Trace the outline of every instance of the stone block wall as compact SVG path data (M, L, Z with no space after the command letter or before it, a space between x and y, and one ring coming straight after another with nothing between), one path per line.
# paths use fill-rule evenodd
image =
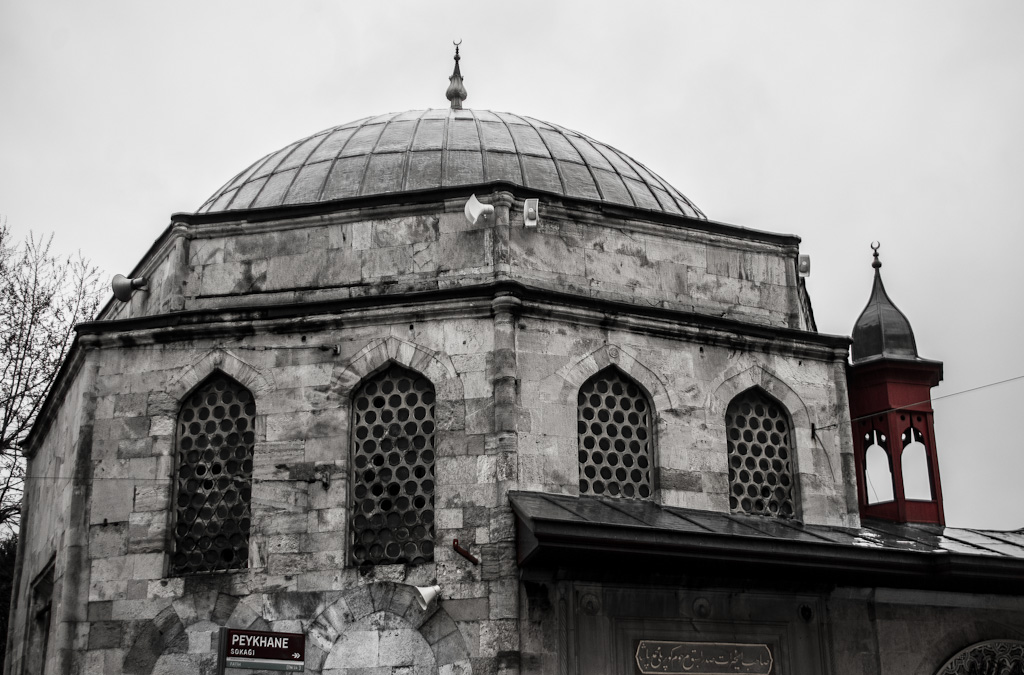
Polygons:
M796 248L633 220L611 219L553 206L547 209L542 201L542 216L536 228L523 228L521 209L512 208L510 243L512 277L535 286L597 298L738 319L752 323L810 329L800 311L795 268Z
M494 659L514 633L500 626L515 619L515 588L511 520L496 488L499 473L510 474L509 460L489 438L493 416L486 355L492 350L490 318L467 317L447 321L359 327L312 335L263 335L226 349L215 340L105 351L99 373L92 464L97 487L104 479L117 480L118 490L96 490L89 511L90 533L88 611L107 633L88 641L89 663L136 662L138 672L157 672L174 664L209 668L217 622L189 623L178 606L214 589L254 609L245 619L276 630L307 631L311 606L326 603L330 594L387 582L427 586L439 582L460 620L473 622L464 659ZM350 395L364 377L394 361L421 372L434 382L437 394L435 522L437 547L434 562L419 566L387 565L359 571L348 560ZM181 400L213 371L223 371L254 392L257 410L252 499L253 519L248 569L225 575L168 578L176 414ZM138 647L148 625L173 606L189 645L156 644L172 651L162 656ZM479 568L455 554L449 543L457 538L486 560ZM282 594L303 594L303 605L268 612L264 608L279 602ZM335 640L354 641L344 621ZM361 630L371 630L377 619L364 617ZM334 643L319 645L326 656ZM488 642L479 647L480 632Z
M101 317L107 319L149 316L174 310L339 299L440 289L479 283L501 274L533 286L590 297L738 319L764 325L810 329L796 278L796 245L743 236L739 227L733 236L638 220L623 220L542 201L538 227L524 228L521 203L504 192L483 199L511 203L504 215L470 224L463 215L463 199L415 207L365 209L283 221L174 225L155 246L154 255L135 272L150 279L149 292L137 293L129 303L111 303Z
M519 667L521 642L532 628L521 622L522 592L515 561L513 521L506 494L509 489L537 489L574 494L578 489L575 394L583 380L612 364L645 388L656 411L655 499L667 504L728 511L723 410L733 395L756 385L786 404L794 423L803 517L809 522L846 524L852 515L843 510L844 482L822 468L842 466L842 442L812 443L808 424L834 425L842 421L844 397L836 395L828 351L803 360L777 353L739 350L656 335L629 326L601 327L585 317L578 321L556 320L534 305L518 308L512 339L517 386L515 432L495 432L496 324L488 306L468 305L439 319L396 313L387 324L372 314L351 311L340 328L305 332L274 328L250 336L155 341L97 349L90 459L94 484L88 508L88 560L78 644L90 672L113 672L111 663L142 674L183 667L210 668L217 625L224 624L311 633L313 617L347 593L438 583L442 586L444 615L459 631L453 649L473 672L512 672ZM361 381L392 361L427 375L437 389L435 562L417 566L383 565L362 572L349 564L351 394ZM252 499L253 521L248 569L228 574L167 577L174 492L176 415L182 399L215 370L226 373L254 392L256 403L256 438ZM338 619L316 639L313 657L323 656L323 673L342 669L339 644L369 654L377 643L376 666L405 667L381 661L381 640L409 640L420 624L370 612L360 618ZM452 551L454 538L482 560L478 567ZM59 526L40 548L56 550ZM148 650L141 646L155 631L164 637ZM201 601L207 607L194 619L189 608ZM46 498L35 491L33 504Z
M150 280L150 291L106 309L103 319L129 319L183 310L236 309L436 290L513 278L542 291L527 300L488 297L362 307L340 303L329 314L240 321L230 312L197 326L171 319L142 326L114 322L97 325L87 341L92 376L78 375L45 431L35 460L58 474L81 428L90 429L80 453L89 469L75 530L73 484L28 492L29 527L39 527L23 560L22 597L29 578L56 552L59 585L73 609L63 613L66 629L54 643L75 673L212 672L219 625L307 633L308 672L490 674L552 672L553 634L529 619L528 587L519 582L509 489L578 493L576 398L581 383L611 364L641 385L654 407L654 500L670 505L728 511L724 412L732 397L756 385L785 405L792 420L802 518L810 523L854 524L845 392L836 388L842 355L813 336L763 337L767 326L801 328L791 249L779 245L569 211L554 204L535 231L522 228L521 205L504 196L494 222L469 225L461 203L345 212L281 222L175 225L139 268ZM352 394L364 379L394 362L428 377L436 389L435 551L432 563L355 568L350 561ZM176 419L181 402L210 375L219 370L251 390L257 403L248 568L221 574L169 577L176 467ZM644 314L648 306L743 320L709 327ZM432 616L418 614L410 586L441 585L442 607ZM15 609L11 645L24 645L25 608ZM80 532L81 562L65 560L66 538ZM595 304L603 299L626 303L637 311L604 313ZM475 565L452 549L455 538L481 560ZM588 308L567 298L566 293L588 297ZM811 425L832 430L812 438Z
M782 403L790 415L800 518L807 523L855 527L859 522L856 509L849 510L850 499L855 499L854 476L843 467L852 466L852 447L846 436L846 406L843 392L837 389L835 378L836 355L826 353L802 358L752 349L744 350L644 334L624 328L604 329L580 323L528 317L520 319L517 340L520 380L519 489L578 494L577 421L577 391L589 377L612 365L641 385L655 410L655 499L665 505L729 512L729 489L725 411L734 397L757 386ZM826 431L812 435L811 424Z
M79 600L75 583L80 574L84 551L73 530L76 519L75 507L80 505L73 478L77 470L89 470L78 462L78 455L92 442L91 412L94 405L91 388L95 366L90 358L83 358L73 363L70 371L75 374L57 394L61 403L47 417L48 432L26 464L25 495L22 511L18 558L12 598L6 672L20 673L30 656L26 652L26 639L32 630L29 614L40 607L33 607L33 590L35 583L52 564L54 572L48 626L39 625L36 630L48 632L51 643L60 641L65 644L64 655L53 649L43 658L37 657L32 663L46 666L49 672L55 672L72 643L80 647L75 625L69 621Z

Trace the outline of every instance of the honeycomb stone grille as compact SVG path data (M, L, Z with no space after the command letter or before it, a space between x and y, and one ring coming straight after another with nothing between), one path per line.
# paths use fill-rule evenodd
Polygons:
M172 562L172 572L177 575L247 568L251 513L250 509L253 461L255 405L251 392L224 375L216 375L203 384L181 407L178 418L175 530L175 546Z
M398 366L392 366L363 384L354 397L353 453L354 499L352 526L352 559L355 565L427 562L433 560L434 542L434 467L435 393L433 385L420 375Z
M789 418L782 406L755 390L750 390L735 398L729 405L726 416L730 488L730 507L733 512L788 518L795 515L793 492Z
M650 498L652 493L650 474L651 460L650 406L644 394L637 386L614 369L600 372L582 385L578 395L579 481L580 494L632 498Z

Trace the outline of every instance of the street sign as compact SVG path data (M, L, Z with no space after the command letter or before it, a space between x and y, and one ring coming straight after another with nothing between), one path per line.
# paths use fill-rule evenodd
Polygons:
M223 675L225 668L236 668L274 670L293 672L302 672L304 668L305 635L297 633L268 632L226 628L222 627L220 631L220 673Z

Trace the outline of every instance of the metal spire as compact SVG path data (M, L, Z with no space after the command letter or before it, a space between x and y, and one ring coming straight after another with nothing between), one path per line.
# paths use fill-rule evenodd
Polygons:
M880 247L880 242L874 240L870 246L873 251L873 259L872 267L877 270L882 266L879 257L878 250Z
M451 109L462 109L462 101L469 97L464 86L459 64L460 59L459 50L460 41L453 43L456 47L454 59L455 63L453 74L450 77L450 83L446 92L446 97L451 103Z

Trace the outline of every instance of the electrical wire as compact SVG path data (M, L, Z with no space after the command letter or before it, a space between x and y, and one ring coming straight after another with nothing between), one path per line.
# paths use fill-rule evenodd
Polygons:
M867 419L892 412L908 409L912 407L953 397L1004 384L1015 381L1024 379L1024 375L1019 375L1013 377L998 381L985 384L955 392L888 409L857 417L851 419L851 423ZM815 431L822 431L838 427L840 423L836 423L827 426L817 427Z

